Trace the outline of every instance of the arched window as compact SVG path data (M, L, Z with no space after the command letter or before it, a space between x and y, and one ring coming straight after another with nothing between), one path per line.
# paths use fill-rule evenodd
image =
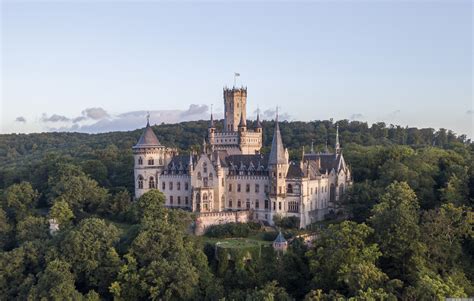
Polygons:
M196 194L196 201L199 202L200 200L200 196L199 192L197 193Z
M143 161L142 157L139 157L138 161L138 165L143 165Z
M293 193L293 188L292 184L288 184L287 187L287 193Z
M143 177L140 175L139 174L138 181L138 189L143 189Z
M152 158L148 159L148 165L154 165L154 160L155 159Z
M203 164L203 172L206 173L207 173L207 164L205 161Z
M198 180L201 180L202 179L201 172L198 172L197 176Z
M213 180L213 175L212 171L209 175L209 179L212 180Z
M335 185L333 184L331 184L330 189L330 200L331 202L335 201L335 196L336 192Z
M202 198L203 196L203 201L207 201L208 198L207 193L203 193Z
M204 177L203 181L203 185L204 187L208 187L208 178L206 177Z
M155 182L154 177L150 177L149 180L149 187L150 189L154 189L155 187Z

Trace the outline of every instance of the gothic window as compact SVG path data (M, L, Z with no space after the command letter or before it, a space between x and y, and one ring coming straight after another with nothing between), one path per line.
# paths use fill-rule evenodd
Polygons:
M166 183L164 182L162 182L162 190L165 190L166 188Z
M181 188L181 183L179 182L177 182L177 190L180 190Z
M154 160L155 159L152 158L148 159L148 165L154 165Z
M182 204L181 203L181 197L179 196L178 195L177 200L178 205Z
M203 185L204 187L208 187L208 178L206 177L204 177L203 181Z
M138 161L138 165L143 165L143 161L142 157L139 157Z
M264 189L265 193L268 193L269 192L268 187L268 185L264 185Z
M276 202L273 202L273 210L276 210Z
M224 187L224 178L222 178L221 182L221 186Z
M185 186L185 190L188 190L189 189L189 185L186 181Z
M170 191L173 190L173 182L170 181L169 184L169 189Z
M282 173L280 172L279 174L279 178L282 178Z
M330 189L330 201L332 202L336 201L335 200L336 189L334 184L331 184Z
M143 177L140 175L138 178L138 189L143 189Z
M203 164L203 172L206 173L207 173L207 164L205 161Z
M282 194L282 187L280 185L279 190L279 194Z
M238 200L237 205L238 208L241 208L241 200Z
M198 172L197 176L198 180L201 180L202 179L201 172Z
M248 198L246 204L246 209L250 209L250 201Z
M297 213L299 210L298 202L292 201L291 200L288 204L288 211L291 212Z
M189 201L188 196L185 196L185 204L188 205Z
M198 193L196 193L196 199L198 203L200 200L200 194Z
M259 186L260 188L259 184L255 184L255 193L259 193Z
M209 179L212 180L213 180L213 175L212 171L209 175Z
M269 200L265 200L264 203L264 207L265 209L269 209Z
M229 184L229 186L228 191L231 192L232 192L232 184Z
M279 210L282 210L282 203L280 202L278 202L278 206Z
M173 202L173 196L170 196L169 200L170 198L170 203L172 206Z
M246 192L249 193L250 191L250 184L246 184Z
M258 209L259 209L259 202L258 198L255 202L255 208Z
M149 180L149 187L150 189L154 189L155 187L155 182L154 177L150 177Z
M237 192L241 192L241 184L237 184Z
M288 184L287 187L287 193L293 193L293 188L292 184Z
M228 207L231 208L232 208L232 200L229 200L228 203Z
M339 187L339 195L342 196L344 192L344 186L342 183Z
M202 197L203 199L203 201L207 201L208 197L207 193L203 193Z

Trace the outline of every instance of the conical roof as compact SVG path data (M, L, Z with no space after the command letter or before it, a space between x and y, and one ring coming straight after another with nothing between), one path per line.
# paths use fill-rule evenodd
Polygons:
M148 147L152 147L161 146L161 144L158 139L150 125L148 121L145 129L137 143L134 147L135 148Z
M240 122L238 126L239 127L246 127L246 120L245 120L243 112L241 112L241 117L240 115L241 119L240 117Z
M262 125L259 117L259 113L257 113L257 117L256 124L257 128L262 128Z
M278 116L276 117L274 133L273 137L271 150L270 152L268 164L283 164L287 163L286 157L285 156L285 152L282 140L278 122Z
M283 235L282 236L281 230L278 235L274 241L274 242L279 243L283 243L287 242Z

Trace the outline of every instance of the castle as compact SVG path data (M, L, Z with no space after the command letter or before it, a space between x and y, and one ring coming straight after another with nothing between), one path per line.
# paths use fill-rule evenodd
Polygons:
M163 146L159 141L148 122L144 131L137 144L133 146L135 191L136 198L151 189L158 189L165 194L167 207L185 209L197 213L197 223L203 223L203 227L214 224L236 221L258 220L272 225L274 216L285 217L295 216L299 218L301 228L323 218L332 209L351 183L351 173L345 162L339 143L338 130L336 136L335 152L316 153L313 149L308 153L303 152L301 162L290 161L288 151L283 144L278 121L278 113L276 117L270 154L261 154L263 135L259 115L254 129L247 128L246 118L247 88L235 88L223 90L225 109L224 127L222 131L217 130L211 113L207 136L200 154L179 155L176 149Z

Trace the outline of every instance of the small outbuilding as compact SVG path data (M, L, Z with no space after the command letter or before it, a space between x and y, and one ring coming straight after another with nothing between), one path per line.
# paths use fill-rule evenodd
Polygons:
M286 251L288 247L288 243L281 232L281 230L273 243L273 247L275 251L284 252Z

